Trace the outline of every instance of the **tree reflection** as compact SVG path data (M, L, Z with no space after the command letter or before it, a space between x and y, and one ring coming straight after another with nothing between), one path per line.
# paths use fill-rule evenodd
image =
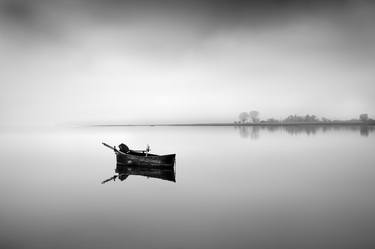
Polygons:
M368 126L361 126L360 129L360 135L366 137L370 136L369 135L370 130L371 131Z
M239 125L234 127L239 133L242 138L249 138L255 140L260 137L260 132L263 131L273 132L280 131L284 132L290 135L301 135L301 134L310 136L311 135L315 135L319 133L323 133L331 131L347 131L358 132L359 136L368 137L370 133L375 130L375 126L359 125L345 125L347 126L341 125Z

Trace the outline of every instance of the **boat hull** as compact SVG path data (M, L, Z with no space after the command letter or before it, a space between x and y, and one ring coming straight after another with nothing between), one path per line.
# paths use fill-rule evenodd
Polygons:
M118 165L133 166L154 167L173 167L175 163L175 154L163 155L158 155L148 154L148 155L140 153L137 155L118 152L120 153L116 153L116 157L117 163Z

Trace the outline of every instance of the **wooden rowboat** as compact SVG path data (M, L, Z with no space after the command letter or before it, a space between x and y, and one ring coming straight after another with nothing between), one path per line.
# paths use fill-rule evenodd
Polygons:
M127 166L151 167L174 167L175 163L175 154L162 155L158 155L149 153L149 148L146 150L129 150L126 145L120 144L120 150L116 149L116 147L113 147L105 143L102 144L107 147L112 149L115 153L117 162L118 165Z

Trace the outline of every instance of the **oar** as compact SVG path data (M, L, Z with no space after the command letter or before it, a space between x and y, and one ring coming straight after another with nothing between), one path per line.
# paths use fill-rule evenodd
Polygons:
M113 147L103 142L102 143L103 145L115 151L116 152L117 152L119 151L115 148L117 147Z

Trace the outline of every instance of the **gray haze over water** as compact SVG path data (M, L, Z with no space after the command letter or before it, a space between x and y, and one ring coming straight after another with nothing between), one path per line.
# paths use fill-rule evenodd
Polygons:
M334 119L357 118L359 113L368 113L374 118L375 95L373 69L375 65L375 7L372 1L162 1L126 1L74 0L60 1L32 0L0 0L0 121L1 125L47 125L59 123L153 123L188 122L230 122L237 119L237 115L240 111L259 110L264 118L272 117L279 118L292 114L314 114Z
M306 127L265 128L257 127L122 127L67 129L34 132L0 132L0 193L2 204L0 212L0 248L56 249L79 248L153 248L157 249L174 248L234 248L294 249L374 248L375 211L374 182L375 172L373 151L375 140L373 128L353 127L310 128ZM115 161L114 153L101 145L102 141L115 145L125 141L133 149L143 149L148 142L153 153L176 153L176 183L132 175L122 182L118 180L101 185L101 181L114 175Z

